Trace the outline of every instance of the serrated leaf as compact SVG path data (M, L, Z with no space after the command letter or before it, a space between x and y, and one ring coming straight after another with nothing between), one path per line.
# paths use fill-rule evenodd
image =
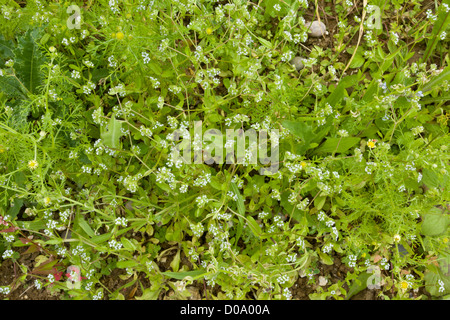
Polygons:
M41 51L38 45L38 40L40 37L40 32L38 28L33 30L28 30L23 36L18 38L18 47L14 50L15 58L15 62L14 67L18 77L27 90L32 93L37 93L39 86L43 83L44 75L41 71L41 66L45 64L47 60Z
M7 60L13 57L14 53L13 54L14 46L14 45L12 41L10 40L6 40L0 33L0 58Z

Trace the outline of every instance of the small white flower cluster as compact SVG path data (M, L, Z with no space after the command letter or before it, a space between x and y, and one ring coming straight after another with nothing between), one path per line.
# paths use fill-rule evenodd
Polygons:
M415 136L423 132L424 131L424 127L422 126L416 126L418 127L411 128L411 130L414 136Z
M203 196L198 196L195 200L197 204L198 207L201 208L205 206L210 200L211 199L208 199L206 195L201 195Z
M118 94L121 97L125 97L126 95L126 90L124 84L120 83L118 85L114 86L115 87L109 89L108 94L110 95L114 95Z
M372 30L367 30L365 33L364 38L369 46L375 46L377 44L377 40L373 38L373 34Z
M193 261L197 261L199 257L198 253L197 253L193 247L192 246L189 250L188 254L192 259Z
M285 274L284 275L280 275L277 279L277 283L281 285L282 285L289 281L289 277Z
M115 224L116 225L126 227L128 223L128 220L124 217L119 217L117 218L116 218L114 222Z
M380 263L382 267L386 270L389 270L390 268L390 264L386 258L383 258Z
M390 33L390 38L394 44L396 44L397 46L399 39L399 38L398 34L392 31Z
M317 218L318 218L318 220L323 222L327 217L324 211L320 211Z
M264 211L263 211L259 213L258 216L259 219L264 219L268 217L269 215L270 214Z
M294 253L291 254L286 257L287 264L288 263L295 263L297 257L298 256Z
M156 182L161 183L167 182L171 188L171 189L175 189L176 179L175 181L175 176L171 171L169 168L163 167L162 168L160 167L156 173Z
M117 241L113 239L108 242L109 246L115 250L120 250L122 247L123 246L122 243L118 242Z
M14 252L10 249L8 249L4 251L2 257L4 259L6 259L11 258Z
M133 193L134 193L137 191L138 185L138 181L142 178L142 174L140 173L136 174L138 175L132 176L126 176L123 180L123 184L127 190Z
M160 83L159 80L151 76L149 76L149 78L151 82L154 89L158 89L160 87Z
M426 12L427 18L431 20L433 22L435 22L437 19L437 15L434 15L432 10L430 9L429 8Z
M55 280L55 278L53 274L48 274L47 278L49 282L49 283L53 283Z
M445 286L444 282L440 279L438 281L439 287L438 291L440 292L444 292L445 290Z
M356 262L357 258L355 255L349 255L348 257L349 261L348 263L349 267L354 267L356 266Z
M274 75L275 79L274 84L276 85L276 89L279 90L281 90L283 83L283 81L279 75Z
M92 82L90 81L89 80L87 84L82 86L82 89L85 94L89 94L94 90L96 89L96 85Z
M76 38L74 37L70 37L69 40L67 38L63 38L62 42L65 46L69 46L70 43L72 43L72 44L76 42Z
M323 119L316 120L319 126L324 125L326 122L326 116L333 114L333 110L332 106L328 103L326 103L324 108L320 109L320 110L317 114L317 116L323 118Z
M232 191L228 191L227 194L227 196L235 201L239 200L238 199L238 195L236 194Z
M84 65L85 65L89 68L93 68L94 66L94 65L91 61L87 60L85 60L83 61Z
M42 283L38 280L37 279L34 281L34 285L38 291L39 290L42 288Z
M80 79L81 77L81 75L79 71L77 70L72 70L71 75L72 78L76 79Z
M94 295L92 299L95 300L101 300L103 296L103 295L102 291L100 291L95 295Z
M275 216L273 220L275 226L276 225L278 227L282 228L284 226L284 222L282 221L281 216L277 215L278 216Z
M209 182L210 184L211 178L211 173L206 173L202 176L200 176L194 180L193 185L193 186L198 187L205 187Z
M325 253L330 253L333 248L333 244L331 243L329 243L325 245L322 248L322 252Z
M443 11L444 9L446 13L450 12L450 7L447 3L442 3L441 6L443 7Z
M304 240L301 236L297 238L296 241L297 246L301 248L302 249L306 248L305 247L305 243Z
M377 167L377 163L373 162L368 162L366 163L365 172L370 175L371 173L372 175L372 170Z
M190 227L193 233L196 237L201 237L204 231L204 227L202 223L200 222L196 224L190 224Z
M290 292L289 288L284 288L283 291L283 295L287 300L291 300L292 296L291 292Z
M279 201L281 200L281 196L279 190L277 189L272 189L271 195L270 195L272 199L275 199Z
M303 199L299 204L296 205L297 209L302 210L306 210L306 209L310 202L309 198L307 198Z
M114 57L115 56L109 56L108 59L109 67L115 68L116 66L117 68L117 62Z
M148 53L144 51L141 54L141 55L143 59L144 64L146 64L151 60Z
M288 52L283 53L281 57L281 61L285 62L290 61L291 61L293 57L293 53L290 51L286 51Z
M228 221L232 218L232 215L229 213L225 213L226 212L222 213L218 213L217 218L217 219L221 220Z

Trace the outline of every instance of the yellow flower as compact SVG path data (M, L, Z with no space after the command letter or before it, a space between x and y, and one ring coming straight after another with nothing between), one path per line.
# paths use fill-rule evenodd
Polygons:
M129 13L127 13L126 16L127 19L129 19L133 16Z
M117 31L116 38L119 40L123 40L124 38L124 33L120 31L118 33Z
M367 142L367 146L372 149L375 148L375 144L376 140L372 139Z
M209 35L211 35L213 33L213 29L209 27L209 28L206 29L206 33Z
M403 291L404 290L408 289L409 285L409 283L407 281L403 280L400 282L400 287Z
M444 240L442 240L444 244L448 243L449 239L446 237L444 238L442 239Z
M49 197L45 197L44 200L44 205L47 206L51 204L51 199Z
M0 153L4 153L5 152L5 148L1 145L0 146Z
M115 33L111 33L111 37L114 38L116 37L116 34Z
M31 170L35 170L39 165L37 161L35 160L31 160L28 162L28 166Z
M303 170L307 165L307 163L303 161L300 163L300 164Z

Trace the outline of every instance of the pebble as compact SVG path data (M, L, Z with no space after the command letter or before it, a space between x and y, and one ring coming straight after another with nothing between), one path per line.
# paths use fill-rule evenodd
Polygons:
M295 56L289 63L295 67L297 71L299 71L304 68L304 66L302 62L303 58L299 56Z
M325 286L327 284L328 280L323 276L319 276L319 286Z
M322 22L316 21L311 22L308 22L304 25L308 28L309 28L308 32L310 36L315 37L321 37L329 33L326 30L326 25Z

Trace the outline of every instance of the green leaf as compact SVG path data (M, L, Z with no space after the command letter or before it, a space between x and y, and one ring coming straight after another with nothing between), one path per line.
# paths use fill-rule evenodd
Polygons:
M231 189L237 196L237 203L238 213L242 215L243 217L245 214L245 208L243 198L237 186L233 181L231 184Z
M315 150L315 153L333 153L331 152L343 153L345 152L357 144L360 140L360 138L354 137L343 137L341 138L328 138L320 147Z
M436 20L433 24L433 30L432 28L430 39L428 40L426 49L421 62L426 62L430 57L434 51L437 44L440 39L440 34L444 31L446 31L447 27L450 22L450 12L446 12L441 4L440 11ZM442 0L442 4L450 5L450 0Z
M44 76L43 72L41 72L41 66L45 64L47 60L38 46L38 40L40 37L40 29L35 29L33 30L28 30L23 36L18 39L18 47L14 50L15 58L15 62L14 67L19 78L27 90L32 93L38 93L38 87L43 84Z
M441 180L437 173L430 169L426 168L424 168L422 172L423 176L422 181L428 188L441 188L446 186L446 182Z
M443 213L441 209L436 208L432 208L429 212L424 215L424 220L422 223L422 234L429 236L435 236L444 233L448 227L450 223L450 216Z
M105 234L98 235L91 238L90 241L96 244L100 244L107 241L111 236L113 234L109 233L105 233Z
M425 92L429 91L435 88L440 87L443 82L446 81L450 81L450 66L447 66L440 74L433 78L423 86L422 91Z
M82 215L78 215L78 218L76 219L79 226L85 231L88 236L93 237L96 235L90 226L81 216Z
M126 260L124 261L118 261L116 265L118 269L119 268L129 268L134 267L140 264L136 261L132 260Z
M136 248L134 244L128 239L124 237L122 237L121 240L121 242L126 250L132 251L136 250Z
M248 224L251 230L255 236L260 237L261 237L262 233L262 230L258 223L255 221L253 217L249 216L245 218L248 220Z
M0 58L7 60L13 57L14 53L13 54L14 46L14 45L12 41L10 40L6 40L0 33Z
M356 280L355 278L355 280L350 287L346 297L347 300L358 293L363 290L367 287L367 281L371 275L369 273L365 272L363 274L362 272Z
M160 291L164 288L161 287L156 289L146 288L143 293L141 297L135 296L136 300L157 300L159 296Z
M207 273L207 271L202 269L200 269L198 270L187 271L181 272L162 272L162 274L170 278L173 278L178 280L182 280L186 278L186 277L190 277L194 280L195 280L202 277L203 275Z
M23 205L24 200L19 198L15 198L13 202L13 206L11 206L7 213L11 220L14 220L18 214L20 210Z
M333 265L334 263L333 259L327 254L322 252L323 251L319 250L317 251L320 258L321 263L328 265Z
M120 145L120 138L123 134L121 130L122 126L122 122L115 119L114 114L113 114L110 119L108 124L108 128L106 129L102 127L101 130L101 137L103 142L107 147L115 149L118 149Z

